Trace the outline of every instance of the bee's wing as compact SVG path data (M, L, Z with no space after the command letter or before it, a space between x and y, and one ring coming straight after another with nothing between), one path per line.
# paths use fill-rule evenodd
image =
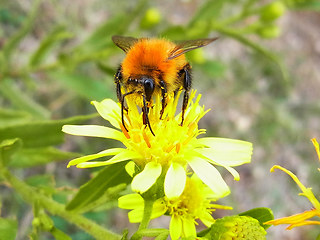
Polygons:
M200 48L205 46L219 38L208 38L206 39L202 39L190 40L179 42L178 42L176 46L170 53L168 59L169 60L173 59L185 53L194 49Z
M132 46L138 41L139 41L139 39L132 37L121 36L115 35L116 36L112 36L112 41L120 48L126 53L127 53Z

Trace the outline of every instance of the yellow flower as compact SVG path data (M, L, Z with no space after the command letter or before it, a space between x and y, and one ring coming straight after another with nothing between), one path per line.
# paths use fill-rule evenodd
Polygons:
M179 197L173 197L171 198L166 196L160 199L156 200L153 206L151 217L153 219L164 214L171 216L170 227L170 233L171 239L178 239L181 237L196 237L196 231L197 219L201 220L209 228L215 221L211 215L212 212L216 209L231 209L233 208L211 203L218 200L221 196L216 196L211 189L204 185L200 179L195 174L191 177L187 177L186 182L185 189ZM120 208L129 209L133 209L128 214L130 222L141 222L144 208L144 201L140 194L129 194L119 198L118 203Z
M319 161L320 161L320 153L319 144L315 138L311 139L311 140L315 148ZM317 169L320 171L320 168Z
M302 193L298 194L307 197L312 204L314 208L305 212L282 218L269 221L264 223L265 224L276 225L285 224L289 224L290 225L286 228L289 230L295 227L297 227L307 225L320 225L320 221L318 220L308 220L314 217L320 217L320 203L315 197L311 189L312 188L306 188L294 174L290 171L280 166L276 165L271 168L271 172L275 170L277 168L287 173L295 181L302 191ZM315 138L312 141L316 150L318 156L320 161L319 146L319 145Z
M124 119L126 128L122 125L121 110L120 104L110 99L106 99L101 102L92 102L101 116L108 121L114 128L104 126L88 125L83 126L65 125L62 130L67 133L75 135L109 138L119 141L123 144L124 148L111 148L98 153L77 158L69 162L68 167L75 165L80 168L96 167L132 160L131 167L126 168L134 177L132 183L132 189L139 193L144 193L155 183L160 176L164 176L164 192L169 197L178 197L185 188L187 167L190 167L200 179L212 189L217 196L229 194L230 190L217 170L213 165L223 166L238 180L240 175L232 167L251 162L252 144L244 141L221 138L205 137L199 139L199 135L204 134L206 130L198 128L198 122L206 113L203 106L199 106L200 95L193 101L197 92L191 91L190 100L185 113L185 120L181 127L181 113L176 113L179 96L168 96L168 103L160 120L161 100L159 95L149 110L149 118L152 129L155 135L151 133L150 129L143 124L142 117L134 101L128 101L128 111L124 111ZM113 156L109 159L104 161L89 161L108 156Z

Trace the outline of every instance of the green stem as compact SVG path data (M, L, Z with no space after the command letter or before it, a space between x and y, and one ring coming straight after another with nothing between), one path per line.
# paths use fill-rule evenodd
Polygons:
M141 231L147 229L148 226L151 219L151 217L153 206L154 201L149 199L144 199L144 209L143 218L136 233L132 236L131 240L138 240L142 239L143 236L139 233Z
M255 14L259 13L261 10L261 8L255 8L257 9L253 9L247 10L249 9L243 9L243 11L236 15L230 17L226 19L219 22L220 25L223 26L231 25L244 19Z
M286 68L281 60L275 55L261 46L251 41L247 38L240 34L235 30L230 28L227 28L217 24L216 24L212 26L215 30L223 34L233 38L242 43L250 47L256 51L262 54L277 64L281 72L283 78L284 84L287 88L289 85L289 77Z
M121 236L114 233L100 226L96 223L88 219L81 215L65 210L65 205L58 203L50 198L36 191L35 188L31 187L11 174L8 170L2 166L0 166L0 172L5 179L23 198L27 202L31 204L38 202L40 206L44 208L53 215L59 216L71 223L74 224L86 232L91 235L96 239L101 240L109 239L110 240L120 240Z

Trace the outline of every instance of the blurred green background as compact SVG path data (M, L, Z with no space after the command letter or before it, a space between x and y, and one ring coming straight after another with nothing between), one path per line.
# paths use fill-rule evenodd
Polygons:
M116 144L108 140L65 136L60 131L62 124L73 123L106 124L101 118L96 117L95 110L89 101L116 97L113 75L125 54L111 42L111 35L121 35L139 37L163 37L173 40L183 40L219 36L218 40L204 48L190 52L187 56L193 67L193 86L202 96L201 103L212 110L200 121L200 127L207 129L207 135L251 141L254 145L252 163L238 168L242 180L234 182L230 174L222 172L233 192L220 203L235 207L231 212L217 212L215 216L220 217L227 214L235 214L256 207L270 207L277 218L308 210L311 206L307 199L298 196L299 189L289 177L280 171L270 174L269 169L275 164L282 165L295 173L306 186L312 187L318 197L320 192L319 162L310 139L320 136L320 103L319 99L320 69L320 2L310 0L259 1L249 0L230 1L217 0L113 1L109 0L73 1L52 0L34 1L2 0L0 4L0 140L22 138L22 147L12 156L9 166L15 175L62 203L68 202L80 186L88 181L95 170L66 169L67 160L83 154L95 153ZM26 239L31 232L34 209L22 200L18 193L2 184L0 188L1 219L18 219L17 239ZM126 211L112 209L117 203L111 200L94 210L87 212L86 216L119 233L128 225ZM287 231L284 226L268 228L268 239L297 240L315 239L320 230L316 227L303 227ZM55 226L75 239L94 239L59 217L52 216ZM153 226L168 226L167 217L154 222ZM54 239L52 235L43 231L38 239Z

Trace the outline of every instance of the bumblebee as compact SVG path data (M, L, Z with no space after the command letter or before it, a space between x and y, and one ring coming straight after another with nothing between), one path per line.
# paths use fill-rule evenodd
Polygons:
M181 126L183 123L185 110L188 104L189 94L192 82L191 71L191 67L186 59L184 54L189 51L205 46L218 38L212 38L183 41L176 43L163 39L149 38L137 38L121 36L113 36L112 41L127 54L115 75L117 97L121 105L122 123L125 129L128 131L125 125L123 114L126 109L124 102L126 96L134 94L137 96L137 104L142 108L143 118L143 123L148 126L152 134L155 135L151 127L148 116L148 112L151 105L152 97L157 94L161 94L162 107L160 115L161 120L166 104L166 99L168 94L182 90L184 91L182 106L182 111ZM125 88L125 93L122 93L121 87Z

